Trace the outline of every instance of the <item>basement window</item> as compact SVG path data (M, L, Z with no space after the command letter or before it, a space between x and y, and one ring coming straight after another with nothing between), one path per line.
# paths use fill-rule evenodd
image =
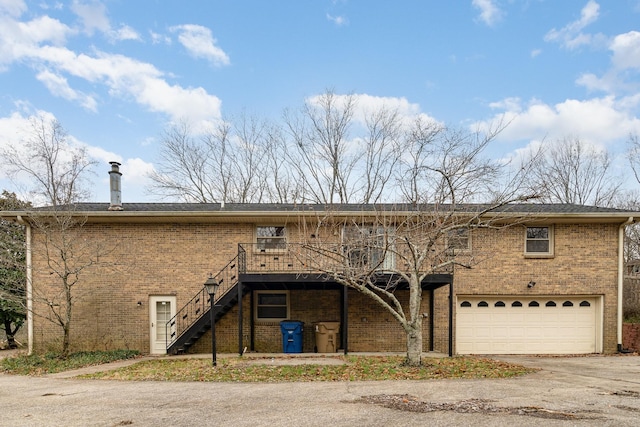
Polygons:
M255 317L256 321L279 321L289 319L289 293L286 291L256 291L255 296L256 296Z

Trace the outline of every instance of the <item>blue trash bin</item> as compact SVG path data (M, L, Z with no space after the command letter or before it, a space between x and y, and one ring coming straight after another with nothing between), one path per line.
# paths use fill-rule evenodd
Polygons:
M291 320L280 321L280 325L282 334L283 352L286 353L302 353L303 343L303 328L304 322Z

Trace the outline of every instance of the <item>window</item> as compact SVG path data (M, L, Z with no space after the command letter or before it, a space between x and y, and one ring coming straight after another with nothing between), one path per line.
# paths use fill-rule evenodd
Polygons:
M289 296L288 292L282 291L256 291L256 311L255 316L256 320L280 321L288 319L289 315Z
M447 248L456 251L462 251L469 250L470 246L469 229L465 228L458 228L460 229L449 230L447 237Z
M259 251L274 250L281 250L286 249L286 234L284 226L258 226L256 230L257 242L257 246Z
M379 270L393 270L395 263L395 258L393 250L393 242L394 230L389 228L370 226L346 226L343 230L343 241L345 253L349 266L354 268L373 267L379 266Z
M537 227L526 227L526 234L525 253L529 255L550 255L553 253L552 236L552 228L547 226L541 226Z

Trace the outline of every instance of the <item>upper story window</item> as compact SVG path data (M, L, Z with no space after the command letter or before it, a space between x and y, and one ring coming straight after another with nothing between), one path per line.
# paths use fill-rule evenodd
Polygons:
M537 226L533 227L526 227L525 254L536 256L547 256L553 254L553 228L549 226Z
M256 230L257 246L258 250L266 251L269 250L281 250L286 249L286 230L284 226L258 226Z
M345 226L343 230L343 242L348 260L350 266L355 268L372 267L376 267L381 270L388 270L393 269L395 262L395 257L393 251L393 229L383 227L369 226Z
M460 228L458 229L450 230L447 234L447 248L456 251L466 251L471 249L470 234L468 228Z

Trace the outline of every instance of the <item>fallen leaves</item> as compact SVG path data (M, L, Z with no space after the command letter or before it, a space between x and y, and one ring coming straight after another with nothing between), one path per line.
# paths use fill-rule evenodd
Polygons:
M210 361L205 359L168 359L144 361L117 370L88 375L84 378L95 378L125 380L184 381L253 382L339 381L400 380L429 380L459 378L504 378L522 375L536 371L522 366L489 359L474 357L458 357L433 359L419 367L404 365L402 356L340 356L342 363L298 363L292 358L288 364L275 364L269 359L257 360L240 357L219 359L217 367L212 367Z

